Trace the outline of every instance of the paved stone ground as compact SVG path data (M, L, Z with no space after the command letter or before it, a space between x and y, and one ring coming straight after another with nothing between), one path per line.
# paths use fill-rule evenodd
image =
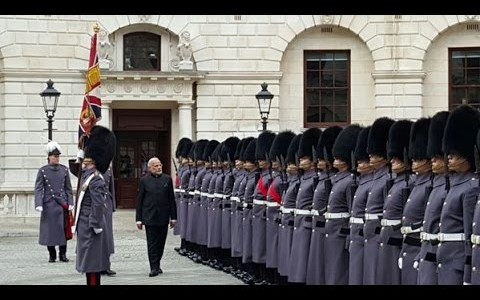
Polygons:
M180 240L170 229L161 264L164 273L152 278L148 277L149 269L145 232L137 230L134 221L134 210L120 210L114 213L114 232L116 253L112 257L112 269L118 272L115 277L102 276L102 284L107 285L241 285L243 282L225 273L200 264L194 263L189 259L179 255L173 249L180 244ZM76 238L68 242L67 256L71 261L67 263L59 262L49 263L47 248L38 244L38 219L34 219L28 222L12 224L0 223L0 285L85 285L85 275L78 273L75 268L75 252Z

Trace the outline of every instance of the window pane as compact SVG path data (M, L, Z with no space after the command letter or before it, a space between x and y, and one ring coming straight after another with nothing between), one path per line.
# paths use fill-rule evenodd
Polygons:
M319 111L318 107L309 106L308 108L307 106L307 122L312 123L316 123L320 121L319 116Z
M335 122L347 122L347 107L345 106L335 106Z
M307 69L312 70L319 70L320 64L319 60L317 59L309 58L311 59L307 59Z
M452 104L462 104L462 100L465 99L466 99L465 94L465 88L453 88L453 95Z
M323 87L333 87L333 73L328 71L323 71L325 72L321 72L321 79L320 86Z
M334 95L334 90L321 90L321 96L320 100L321 104L326 106L330 106L334 105L334 100L333 93Z
M478 109L480 104L480 87L476 87L478 88L469 88L468 91L468 103Z
M468 85L472 85L472 84L476 85L480 84L480 69L467 69L467 83Z
M467 66L468 68L475 67L480 67L480 52L478 51L468 51L467 53L466 51L467 62Z
M332 70L333 68L333 60L334 56L333 53L323 53L321 56L320 61L321 59L321 69L324 70Z
M124 36L124 70L143 70L147 71L152 70L160 70L160 36L152 33L144 32L135 32Z
M316 106L320 105L320 101L319 92L318 90L307 90L307 92L306 97L307 97L306 101L308 106L312 106L312 105Z
M346 70L344 71L338 71L338 69L336 73L335 71L335 87L346 87L347 85L347 74Z
M465 84L464 69L453 69L451 73L452 84L455 85L461 85Z
M338 52L336 53L335 54L335 69L338 70L346 70L347 68L348 58L347 53L342 52Z
M347 95L347 90L345 89L341 90L335 90L335 105L347 106L348 102Z
M317 71L307 71L307 84L306 82L307 87L319 87L320 84L319 79L319 72Z
M321 106L321 122L333 122L334 120L333 115L333 111L331 106Z

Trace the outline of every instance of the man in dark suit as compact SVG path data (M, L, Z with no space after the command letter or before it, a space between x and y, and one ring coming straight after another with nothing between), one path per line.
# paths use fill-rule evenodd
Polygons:
M136 217L137 228L141 231L145 224L148 249L148 254L151 271L148 276L153 277L163 272L159 265L163 254L169 223L171 228L175 227L177 215L175 199L172 180L170 176L162 173L162 163L158 158L154 157L148 161L149 174L141 179L137 198Z

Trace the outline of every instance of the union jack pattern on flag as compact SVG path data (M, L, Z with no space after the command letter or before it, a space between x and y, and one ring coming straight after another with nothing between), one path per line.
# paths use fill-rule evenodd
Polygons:
M79 123L79 139L83 134L88 136L92 128L101 118L101 105L102 107L100 92L101 81L100 80L100 72L97 48L97 35L100 28L96 25L94 34L92 37L90 50L89 65L86 77L86 88Z

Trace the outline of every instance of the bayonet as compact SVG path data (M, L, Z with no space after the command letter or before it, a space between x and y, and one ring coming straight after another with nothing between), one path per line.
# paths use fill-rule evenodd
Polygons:
M444 157L444 161L445 167L447 171L445 177L445 189L447 192L448 193L450 189L450 183L448 163L448 156L445 152Z
M356 191L358 187L357 176L357 167L354 151L351 151L351 159L350 157L351 162L350 163L351 170L350 170L353 175L353 182L351 186L350 200L349 198L347 203L349 211L352 209L352 204Z
M301 175L302 171L300 167L300 163L299 159L298 154L299 153L295 152L295 162L297 169L297 177L299 181L301 179Z
M172 162L173 162L176 173L178 176L178 168L174 158L172 158Z
M406 185L407 187L409 183L409 179L411 171L411 167L409 161L408 152L405 146L403 153L403 161L405 168L405 179Z

